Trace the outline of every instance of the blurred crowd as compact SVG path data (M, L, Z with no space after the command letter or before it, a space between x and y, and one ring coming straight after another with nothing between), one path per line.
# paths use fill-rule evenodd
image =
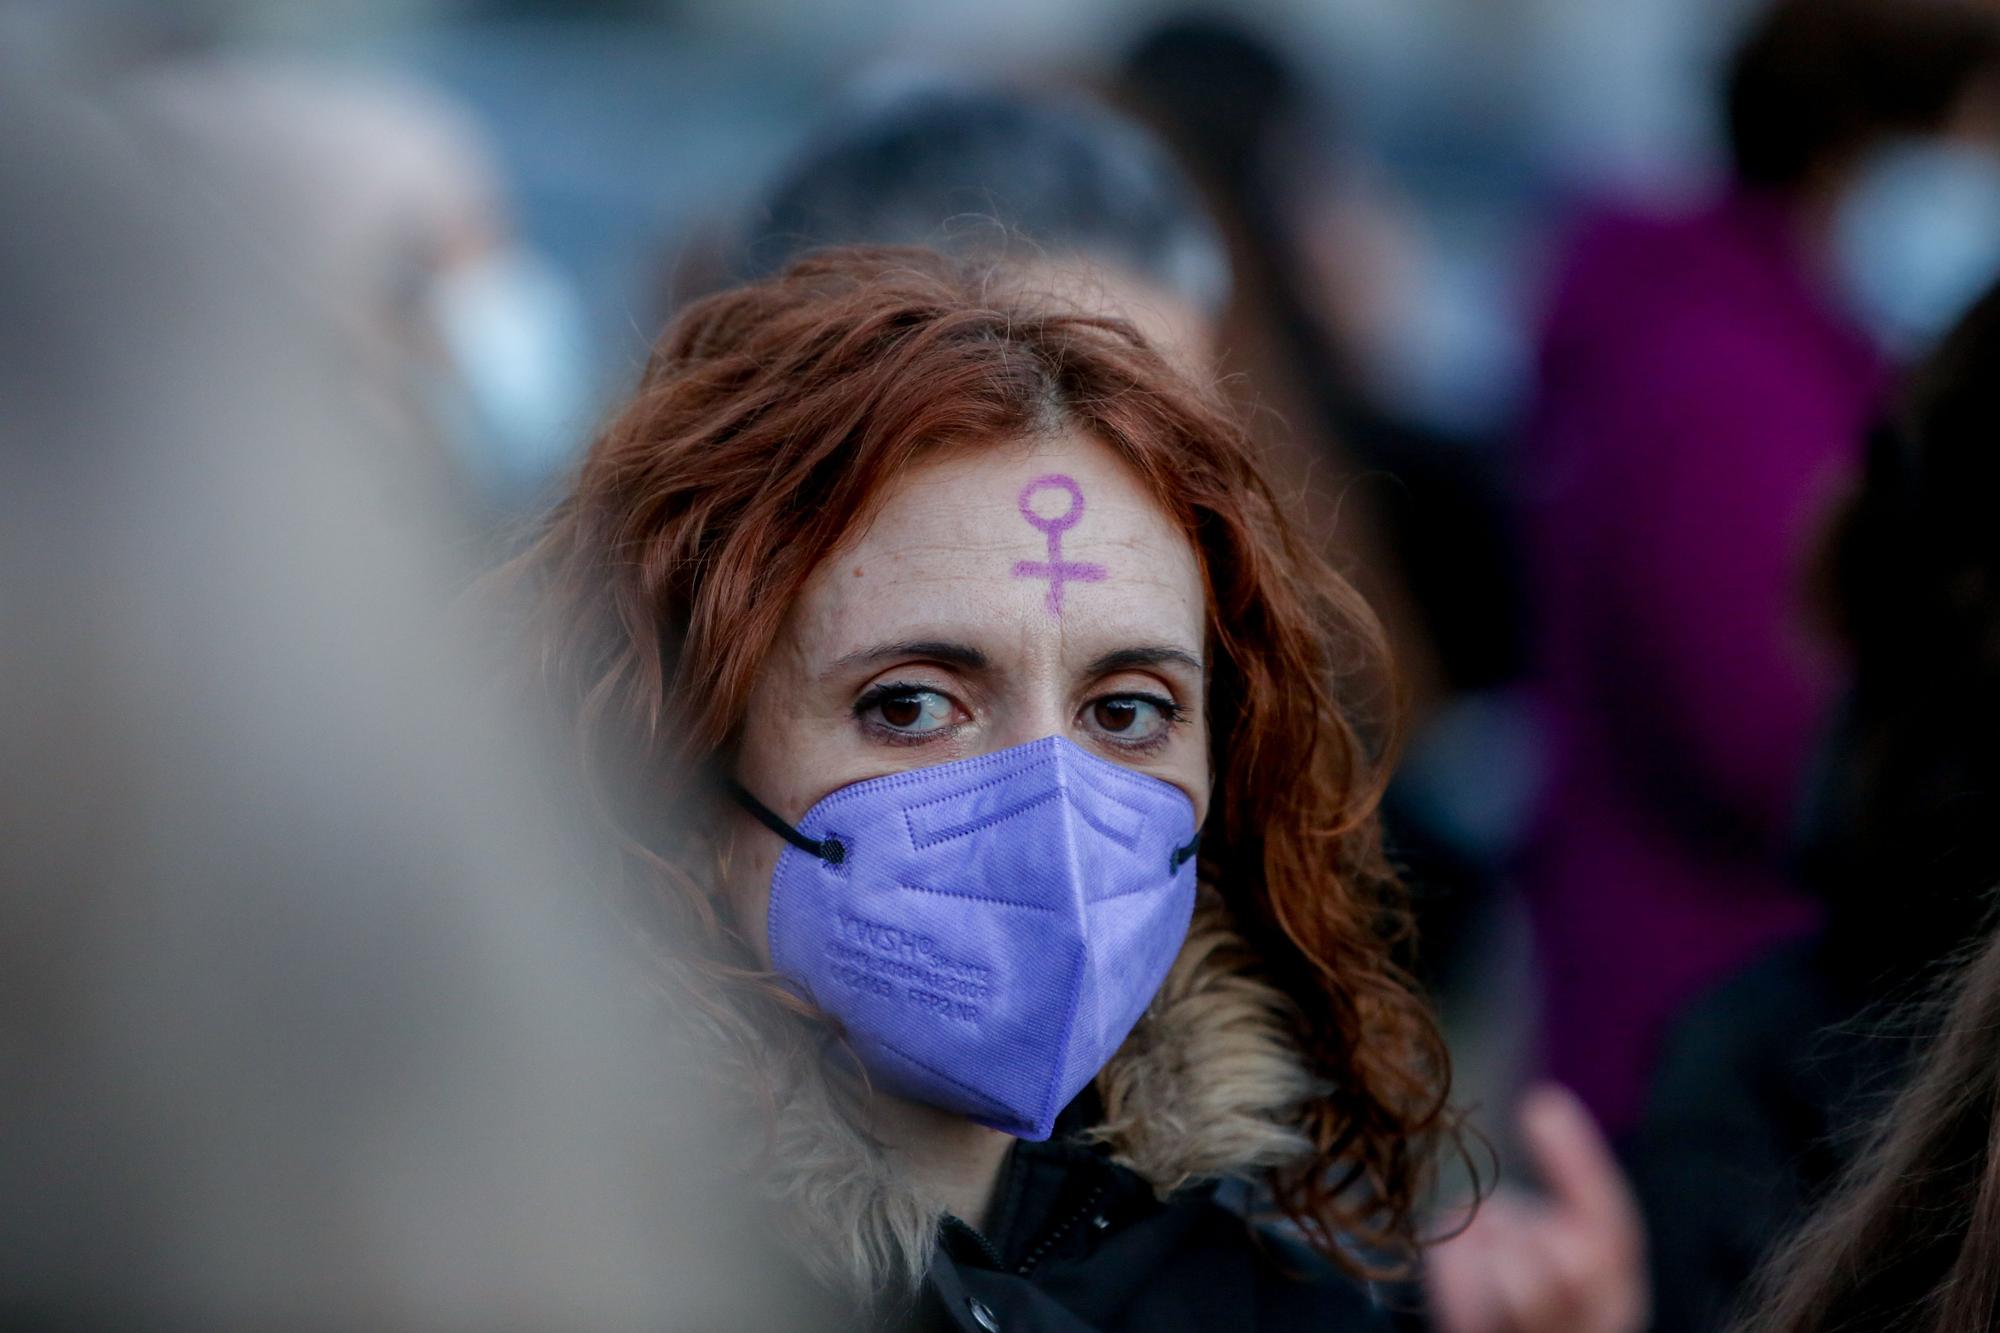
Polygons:
M1994 1328L2000 1082L1989 898L2000 862L2000 12L1981 0L1779 0L1181 6L842 7L473 1L393 6L21 6L0 16L1 674L11 698L0 784L0 1308L26 1326L277 1326L814 1328L810 1295L763 1276L775 1244L716 1166L726 1121L679 1053L687 1020L650 991L623 912L591 913L595 876L542 726L475 686L494 645L461 596L482 570L521 552L676 313L835 245L908 246L1002 260L1017 282L1130 324L1239 413L1299 531L1375 608L1395 665L1341 681L1365 746L1395 764L1379 813L1417 928L1395 947L1440 1014L1474 1151L1426 1203L1439 1243L1420 1282L1377 1290L1413 1324L1452 1331ZM1571 1265L1554 1315L1489 1274Z

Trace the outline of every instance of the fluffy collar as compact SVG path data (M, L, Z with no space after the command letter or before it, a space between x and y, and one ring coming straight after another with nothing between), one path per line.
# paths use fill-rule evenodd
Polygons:
M1218 895L1203 889L1187 941L1144 1017L1095 1081L1105 1114L1088 1135L1163 1195L1200 1179L1252 1176L1311 1155L1312 1145L1296 1128L1297 1109L1320 1091L1291 1037L1290 1003L1258 970L1256 956L1233 926ZM886 1152L842 1114L825 1072L816 1066L796 1071L778 1111L764 1182L794 1248L821 1282L865 1300L915 1288L929 1265L943 1211L915 1191Z

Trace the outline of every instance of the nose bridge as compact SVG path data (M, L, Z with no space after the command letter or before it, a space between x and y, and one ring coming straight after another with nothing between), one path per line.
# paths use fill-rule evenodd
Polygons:
M1014 670L1010 671L1004 707L996 714L991 748L1004 749L1053 736L1068 736L1071 719L1070 681L1064 667L1065 654L1062 627L1040 615L1021 627Z
M1035 741L1055 737L1067 737L1069 730L1069 719L1065 713L1052 709L1037 708L1033 710L1024 710L1012 716L993 738L995 749L1008 749Z
M993 737L995 749L1008 748L1053 736L1068 736L1070 729L1069 702L1053 679L1046 681L1038 674L1021 690Z

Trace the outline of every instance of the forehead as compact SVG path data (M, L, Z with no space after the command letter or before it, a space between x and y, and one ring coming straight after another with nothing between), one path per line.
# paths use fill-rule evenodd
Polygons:
M1000 442L943 449L892 482L872 523L820 566L801 599L795 625L837 653L910 630L1003 633L1092 644L1121 635L1169 636L1200 652L1206 611L1196 553L1184 532L1121 459L1094 438L1071 434L1033 442Z

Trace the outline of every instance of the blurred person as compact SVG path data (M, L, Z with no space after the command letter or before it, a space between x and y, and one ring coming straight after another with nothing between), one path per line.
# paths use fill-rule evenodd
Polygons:
M1312 537L1383 614L1402 679L1410 745L1386 799L1385 816L1394 858L1408 869L1419 910L1422 974L1448 1001L1466 999L1510 970L1493 915L1536 765L1505 687L1517 671L1517 603L1512 545L1497 487L1478 444L1416 425L1390 401L1374 371L1389 326L1409 299L1407 227L1342 155L1330 101L1277 36L1220 13L1176 18L1146 30L1131 43L1114 78L1117 94L1160 132L1192 174L1227 240L1234 285L1216 335L1223 369ZM1509 1085L1493 1100L1509 1103L1517 1090Z
M1871 1128L1865 1149L1842 1174L1838 1188L1776 1252L1762 1270L1753 1300L1737 1327L1745 1333L1833 1333L1837 1330L1882 1330L1886 1333L1986 1333L2000 1323L2000 1229L1993 1220L2000 1207L2000 1164L1994 1151L2000 1128L2000 937L1990 938L1935 1004L1941 1016L1925 1023L1938 1033L1916 1064L1913 1076Z
M1871 441L1863 484L1834 528L1824 581L1853 666L1853 681L1820 764L1800 861L1803 883L1825 906L1823 929L1744 968L1690 1009L1669 1038L1636 1146L1636 1163L1652 1220L1662 1331L1717 1329L1764 1252L1847 1167L1865 1130L1931 1035L1921 1023L1883 1024L1881 1006L1921 990L1987 932L2000 868L2000 662L2000 539L1992 518L2000 484L2000 287L1990 292L1914 378L1904 403Z
M711 1079L769 1139L758 1169L801 1266L852 1318L964 1329L1376 1328L1384 1316L1353 1277L1413 1255L1420 1184L1449 1124L1439 1035L1390 955L1405 905L1377 845L1371 802L1380 779L1340 691L1382 643L1363 602L1300 542L1223 406L1121 320L1076 310L979 261L914 250L834 250L810 254L776 277L697 301L666 333L633 400L599 440L540 541L495 577L529 602L527 668L573 728L576 754L624 848L630 889L694 949L666 955L663 983L709 1020ZM1527 1286L1534 1308L1575 1309L1542 1291L1574 1275L1540 1262L1500 1274L1480 1263L1461 1271L1470 1309L1495 1283ZM1618 1330L1631 1323L1542 1321L1519 1327ZM1605 1181L1590 1162L1565 1180Z
M276 233L291 239L296 281L350 325L356 345L379 363L377 390L410 421L409 436L427 443L437 465L475 506L500 517L525 509L580 447L595 404L580 305L570 282L519 235L498 163L482 125L444 93L414 80L326 63L238 53L200 56L160 65L135 82L130 93L150 132L173 144L191 170L190 187L258 195Z
M1307 473L1300 485L1322 511L1309 519L1362 569L1372 595L1412 621L1396 629L1399 661L1422 677L1413 683L1412 706L1420 719L1433 696L1506 678L1512 634L1506 589L1471 582L1505 577L1504 542L1492 530L1499 506L1481 498L1476 448L1413 424L1378 385L1371 365L1408 298L1409 230L1388 190L1347 160L1331 101L1286 49L1283 37L1220 14L1177 17L1134 38L1114 75L1114 92L1160 133L1199 185L1206 207L1219 220L1235 282L1217 339L1229 369L1242 372L1241 391L1276 412L1271 424L1296 438L1273 445L1297 452ZM1351 539L1332 532L1332 512L1361 500L1366 511ZM1379 469L1397 482L1361 493L1349 485L1357 472ZM1456 558L1468 544L1492 542L1500 557Z
M124 67L61 26L0 13L0 443L0 794L0 1322L11 1328L777 1329L809 1326L761 1260L761 1224L715 1168L728 1134L683 1073L674 1032L619 975L620 938L586 893L548 890L581 881L540 783L527 720L478 705L470 651L453 627L462 537L396 418L378 409L361 349L305 274L318 256L257 190L197 198L195 159L164 147L123 96Z
M1216 323L1230 290L1229 260L1196 192L1166 151L1142 127L1079 94L1051 90L920 86L859 98L797 152L751 210L740 267L745 277L769 277L809 250L836 245L914 245L948 253L1004 259L1039 288L1132 320L1155 345L1172 351L1193 369L1216 356Z
M1217 336L1235 390L1311 534L1382 612L1403 681L1408 742L1385 793L1383 819L1390 855L1410 884L1418 921L1411 962L1439 1003L1470 1121L1496 1149L1500 1177L1563 1185L1562 1162L1591 1162L1600 1176L1589 1189L1505 1187L1462 1236L1435 1251L1426 1282L1441 1325L1466 1331L1526 1327L1622 1328L1646 1302L1636 1272L1644 1245L1630 1211L1589 1206L1627 1193L1615 1169L1585 1141L1553 1148L1525 1110L1547 1100L1524 1079L1530 1018L1525 926L1507 878L1536 782L1537 756L1515 691L1519 608L1505 508L1478 446L1411 423L1382 390L1381 357L1409 293L1406 228L1347 160L1328 97L1282 39L1226 13L1168 19L1133 39L1115 76L1119 97L1157 127L1192 173L1227 238L1235 284ZM1473 1183L1444 1180L1440 1203Z
M1581 228L1561 264L1541 349L1540 384L1522 462L1540 644L1538 680L1556 763L1526 879L1543 975L1547 1063L1621 1137L1632 1129L1667 1021L1693 994L1773 944L1810 930L1817 907L1785 869L1805 762L1838 674L1799 614L1799 577L1820 511L1857 467L1861 436L1888 383L1884 353L1845 296L1854 265L1941 266L1926 321L1948 320L1984 277L1959 246L1932 247L1928 236L2000 231L1978 182L1998 171L2000 16L1972 0L1779 0L1741 46L1730 73L1726 109L1735 176L1712 203L1682 216L1605 215ZM1911 162L1959 187L1912 189ZM1841 239L1859 229L1881 249L1856 251Z

